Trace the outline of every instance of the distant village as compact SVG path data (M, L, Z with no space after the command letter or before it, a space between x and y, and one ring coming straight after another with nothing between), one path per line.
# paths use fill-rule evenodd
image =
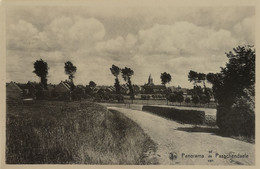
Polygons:
M97 85L92 81L86 86L82 85L78 85L74 86L70 81L66 80L61 82L58 84L50 84L52 83L47 84L47 88L44 88L40 83L28 81L27 83L18 83L11 81L10 83L6 83L6 98L11 100L16 99L32 100L39 99L66 100L73 100L90 99L98 101L107 100L114 101L112 100L117 100L116 90L114 86L101 86ZM164 85L157 85L153 83L153 79L150 73L147 83L143 85L133 85L135 97L137 99L147 100L152 99L165 99L165 91L170 90L171 92L178 91L182 91L184 98L191 98L191 94L188 89L184 88L171 86L172 87L167 87ZM120 86L120 91L125 100L126 99L129 98L129 89L125 83Z

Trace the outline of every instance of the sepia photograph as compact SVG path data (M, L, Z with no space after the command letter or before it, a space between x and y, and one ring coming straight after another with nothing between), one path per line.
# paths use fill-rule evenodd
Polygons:
M4 161L5 165L57 164L108 165L217 165L224 166L237 165L256 166L255 132L255 85L256 7L252 5L212 6L196 5L154 4L130 5L114 1L106 5L91 1L80 4L66 5L57 3L48 5L5 3L5 10L5 94L5 132Z

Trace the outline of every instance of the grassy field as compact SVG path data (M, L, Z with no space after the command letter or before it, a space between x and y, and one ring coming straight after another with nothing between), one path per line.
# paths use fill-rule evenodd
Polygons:
M156 145L143 131L138 125L117 111L108 111L105 107L89 102L71 102L38 101L34 102L29 102L25 104L7 104L6 159L6 164L158 164L157 159L147 156L147 151L153 148L156 152Z

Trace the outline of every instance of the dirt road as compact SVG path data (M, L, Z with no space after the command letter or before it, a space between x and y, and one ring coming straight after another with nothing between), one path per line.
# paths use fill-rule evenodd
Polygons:
M159 163L165 165L173 164L188 165L194 164L207 165L237 165L235 164L254 165L255 163L255 145L248 143L236 140L231 138L219 136L209 132L193 132L192 130L194 126L187 124L181 124L146 112L122 108L110 107L108 109L113 109L122 112L126 116L136 122L157 144L158 148L156 152L148 151L147 154L152 157L156 157L159 159Z

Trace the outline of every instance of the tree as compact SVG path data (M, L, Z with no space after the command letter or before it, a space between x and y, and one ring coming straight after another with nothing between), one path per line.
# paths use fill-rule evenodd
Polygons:
M65 71L65 72L68 76L69 74L69 79L72 83L73 81L74 76L75 78L74 74L76 73L77 69L77 67L73 65L73 63L69 61L65 62L65 67L64 65Z
M72 84L72 88L74 89L75 88L73 80L74 76L75 78L74 74L76 73L77 69L77 67L73 65L73 63L69 61L65 62L65 67L64 65L65 72L68 76L69 74L69 79Z
M131 81L131 77L134 73L134 71L130 68L125 67L125 68L121 70L122 76L123 78L126 82L129 89L130 95L130 97L133 101L134 97L134 92L133 87Z
M96 83L94 81L90 81L89 83L89 87L93 89L96 87Z
M189 104L191 101L189 97L188 97L185 99L185 103Z
M188 75L188 79L191 83L192 81L195 86L197 85L198 77L198 73L192 70L191 69Z
M171 79L172 79L170 74L165 72L163 74L162 72L160 77L161 79L161 83L165 86L167 86L165 85L171 81ZM167 99L171 97L170 96L171 91L166 89L164 92L166 96L167 104L168 106L168 100L170 99Z
M200 98L197 94L193 94L195 95L192 95L192 102L196 105L200 102Z
M176 101L180 103L180 106L183 101L184 101L183 92L181 91L177 91L176 93L177 99L176 97Z
M115 84L114 84L116 91L117 95L118 94L122 93L120 91L121 86L120 88L120 83L118 77L120 73L120 68L114 65L112 65L112 67L110 69L111 73L115 76Z
M161 82L164 86L165 85L171 81L171 79L172 79L170 74L165 72L163 73L161 73L160 79L161 77Z
M174 92L170 94L169 93L167 100L169 100L171 102L176 102L177 101L177 97L175 92Z
M251 133L254 137L253 131L255 128L251 120L255 118L254 107L248 105L254 105L253 101L251 101L255 99L243 99L245 98L254 97L255 73L255 51L254 47L250 46L238 46L231 51L226 54L229 59L225 67L222 67L220 73L215 74L211 73L207 75L207 80L214 86L212 87L214 95L218 102L217 111L217 124L222 131L229 133L238 135L239 134ZM247 92L250 88L252 92ZM240 126L251 126L249 127L242 127ZM240 111L243 110L243 113Z
M206 74L202 73L198 73L197 76L197 83L199 83L203 82L204 89L206 86L205 87Z
M212 92L210 88L206 88L205 86L202 99L204 104L208 104L209 107L210 100L212 95Z
M215 100L218 101L218 98L221 98L222 94L221 90L218 90L221 88L222 84L223 75L220 73L208 73L206 76L207 81L213 85L212 88L212 90Z
M36 60L34 63L34 69L33 73L35 73L39 78L40 76L41 81L42 82L40 82L43 87L46 88L47 88L47 80L48 70L49 68L47 62L46 62L41 59L40 60Z
M168 99L170 102L177 102L181 104L184 100L183 93L182 91L174 91L173 93L169 94Z
M188 78L190 82L193 82L194 86L197 86L197 84L203 82L204 88L205 86L206 74L202 73L199 73L192 70L191 69L188 75Z

